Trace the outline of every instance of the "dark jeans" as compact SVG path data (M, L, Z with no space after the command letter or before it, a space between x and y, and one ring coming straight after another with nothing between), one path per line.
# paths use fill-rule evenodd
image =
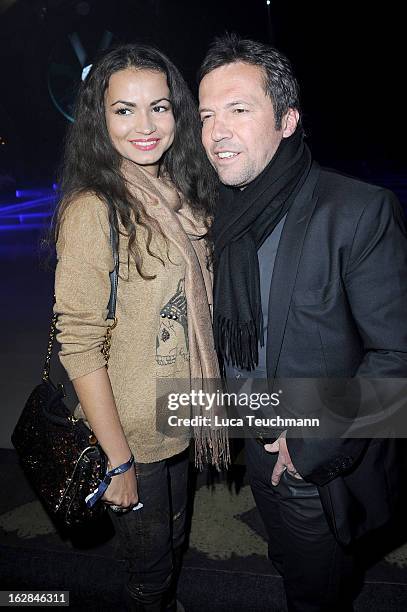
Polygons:
M310 483L296 479L285 471L278 486L271 485L271 475L278 455L267 453L257 441L250 439L246 442L246 461L250 483L256 504L266 528L269 540L269 557L283 578L289 612L346 612L352 610L352 602L357 582L358 571L353 555L338 544L330 530L321 503L317 487Z
M126 560L129 578L124 597L130 610L157 612L163 610L176 610L176 584L181 564L182 550L185 534L188 469L188 449L180 454L165 460L147 464L136 463L139 499L145 506L140 510L120 515L109 512L116 531L119 557Z

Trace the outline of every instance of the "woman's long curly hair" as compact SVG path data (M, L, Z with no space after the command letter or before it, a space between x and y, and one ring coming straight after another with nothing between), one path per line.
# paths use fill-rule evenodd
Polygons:
M108 205L110 223L114 225L118 236L118 218L121 222L129 239L129 252L134 258L138 273L145 279L155 278L143 272L143 256L136 238L137 226L143 226L147 233L147 254L164 261L150 250L153 230L165 237L157 223L151 218L142 202L130 193L121 171L122 158L111 142L106 125L104 97L110 78L114 73L129 68L158 71L166 75L175 123L174 141L161 160L160 173L164 171L187 200L193 212L205 220L210 219L213 213L217 188L216 176L206 157L200 138L201 127L196 105L189 88L175 65L160 51L150 46L135 44L126 44L109 51L95 63L79 90L74 114L75 120L69 129L66 139L60 175L60 188L61 196L54 219L53 234L56 242L64 212L75 197L81 193L92 192Z

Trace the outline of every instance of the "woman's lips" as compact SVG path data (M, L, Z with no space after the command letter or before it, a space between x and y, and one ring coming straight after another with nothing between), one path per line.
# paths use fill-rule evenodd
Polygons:
M156 148L160 141L160 139L140 139L136 140L129 140L130 144L140 151L150 151Z

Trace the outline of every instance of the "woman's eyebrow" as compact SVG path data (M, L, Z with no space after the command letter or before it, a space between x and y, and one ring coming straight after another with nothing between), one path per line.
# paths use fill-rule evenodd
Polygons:
M136 103L128 101L122 100L117 100L110 105L113 106L119 103L126 105L126 106L135 107L137 106ZM169 104L170 103L172 102L166 97L161 97L161 98L154 100L150 103L150 106L155 106L158 102L166 100Z
M118 100L111 104L111 106L115 106L113 105L120 103L131 107L135 107L136 105L135 103L127 101L122 100Z
M150 105L153 106L157 104L162 101L168 101L166 102L171 103L171 100L166 97L161 97L163 98L160 98L151 102Z

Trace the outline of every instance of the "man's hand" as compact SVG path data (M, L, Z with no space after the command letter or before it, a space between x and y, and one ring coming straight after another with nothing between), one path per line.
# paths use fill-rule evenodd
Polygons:
M277 486L284 471L287 470L289 474L297 479L302 480L302 479L292 462L289 453L286 440L286 432L283 432L277 440L272 444L263 445L265 450L272 453L278 452L278 458L273 471L271 479L274 486Z

